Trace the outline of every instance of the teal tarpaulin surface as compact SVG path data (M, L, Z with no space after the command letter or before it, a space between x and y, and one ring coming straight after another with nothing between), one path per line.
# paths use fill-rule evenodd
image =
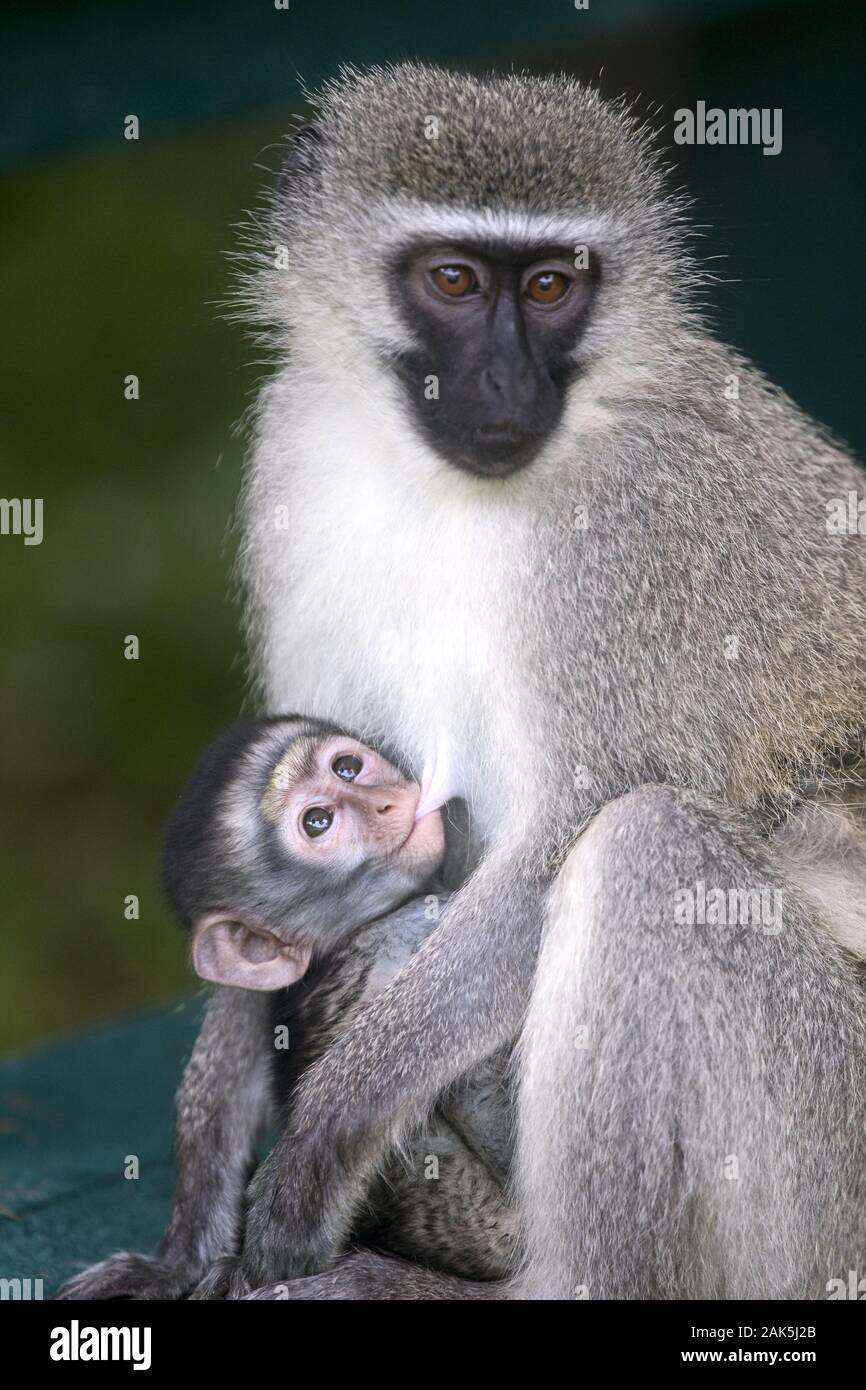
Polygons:
M119 1248L153 1252L167 1220L173 1183L171 1152L173 1098L201 1018L204 1000L200 997L187 1003L150 1013L0 1062L0 1279L43 1279L45 1296L72 1274ZM138 1178L126 1178L133 1157L138 1159Z

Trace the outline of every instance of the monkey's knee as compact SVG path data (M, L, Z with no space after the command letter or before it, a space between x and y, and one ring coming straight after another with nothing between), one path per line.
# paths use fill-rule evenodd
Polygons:
M546 947L572 953L578 964L592 947L620 951L696 945L681 928L693 926L704 928L697 945L711 948L728 941L727 927L754 927L767 937L779 932L782 889L744 814L706 796L664 785L650 784L631 792L604 806L573 846L554 884L548 905Z
M630 894L662 875L666 882L672 870L685 875L699 871L714 857L726 859L745 853L753 840L744 814L707 795L663 784L646 784L603 806L571 850L563 870L568 870L574 859L600 864L611 890Z

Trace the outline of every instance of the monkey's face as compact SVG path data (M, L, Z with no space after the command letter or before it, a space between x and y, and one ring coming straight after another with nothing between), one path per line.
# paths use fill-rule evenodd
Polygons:
M588 321L594 292L596 257L592 257L593 270L577 268L573 248L502 243L416 246L398 262L393 276L419 348L400 357L397 370L405 386L416 423L435 450L449 462L480 475L503 476L531 463L560 420L568 387L578 370L574 351ZM425 391L425 380L435 383Z
M243 841L222 860L239 855L245 866L233 890L230 880L211 892L225 895L225 909L200 911L193 922L192 957L196 972L206 980L256 990L274 990L293 984L305 974L315 950L327 951L365 922L385 914L424 886L441 862L445 848L443 820L438 809L419 815L420 787L372 749L345 735L294 734L273 767L263 795L252 813L263 834ZM248 790L241 790L240 804L248 803ZM244 788L250 774L241 773Z
M474 76L411 63L344 74L322 92L315 120L291 142L268 236L252 230L258 274L241 288L258 318L288 330L286 397L294 447L306 449L324 416L323 438L311 447L311 463L321 472L320 450L355 464L355 450L333 439L371 437L378 467L393 463L418 475L441 460L478 477L505 476L533 461L557 468L560 425L564 446L578 430L605 417L610 392L629 398L651 384L670 357L669 330L682 324L682 310L698 280L683 240L683 199L666 188L665 170L648 126L621 102L607 103L596 89L566 77ZM406 407L424 445L406 437Z
M302 740L293 746L277 767L263 804L263 813L272 822L280 842L292 858L309 867L349 874L366 865L396 879L421 883L439 863L445 848L442 821L438 810L415 818L420 799L420 786L404 778L396 768L371 749L349 738L337 736L321 740Z

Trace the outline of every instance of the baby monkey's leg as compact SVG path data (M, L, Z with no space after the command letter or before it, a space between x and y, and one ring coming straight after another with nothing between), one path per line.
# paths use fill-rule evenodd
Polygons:
M139 1299L177 1299L186 1296L214 1261L235 1251L240 1241L243 1191L254 1160L255 1139L268 1111L271 1050L269 1046L267 995L220 987L212 996L177 1096L175 1133L177 1179L171 1219L156 1257L122 1251L89 1268L63 1285L55 1297L65 1300L126 1298Z
M363 1244L384 1249L404 1259L434 1264L440 1271L470 1279L499 1280L514 1273L518 1235L518 1213L505 1188L466 1144L438 1110L393 1156L373 1185L369 1200L370 1220L357 1222L357 1233Z
M348 1255L332 1269L322 1274L290 1280L260 1288L245 1296L250 1300L291 1301L494 1301L507 1297L502 1283L463 1279L399 1259L360 1249Z

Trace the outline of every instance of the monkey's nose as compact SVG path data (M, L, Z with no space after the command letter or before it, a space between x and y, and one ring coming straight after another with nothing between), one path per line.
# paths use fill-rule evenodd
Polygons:
M480 381L481 397L502 419L503 427L507 427L514 412L519 412L535 401L537 393L535 375L525 364L499 359L488 363L481 372Z

